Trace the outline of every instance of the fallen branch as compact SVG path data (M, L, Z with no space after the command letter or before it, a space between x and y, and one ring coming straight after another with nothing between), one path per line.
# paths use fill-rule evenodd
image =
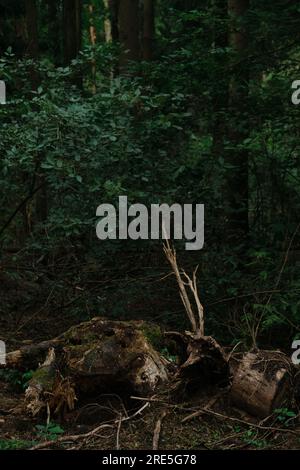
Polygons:
M207 409L203 408L199 410L184 418L181 422L184 423L192 419L201 415L202 414L209 414L221 419L225 419L227 420L236 422L252 427L262 430L280 432L289 433L293 434L297 436L300 436L300 431L296 431L291 429L279 428L271 426L264 426L257 424L248 422L244 420L237 418L231 417L227 415L222 414L209 409Z
M153 440L153 450L158 450L160 435L161 431L162 421L166 415L167 414L166 410L165 410L157 421L154 431Z

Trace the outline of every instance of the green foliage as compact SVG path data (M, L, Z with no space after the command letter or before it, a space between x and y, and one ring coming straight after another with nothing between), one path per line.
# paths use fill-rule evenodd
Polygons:
M52 440L54 441L58 439L60 435L61 435L65 432L63 428L59 425L55 423L51 422L47 423L49 424L43 425L36 425L36 430L37 438L44 440Z
M268 447L268 442L264 439L260 439L258 433L259 432L252 429L247 429L249 430L245 431L242 438L245 443L254 447L258 449L262 449Z
M25 372L24 373L14 369L2 369L4 370L0 370L0 379L1 379L10 384L16 389L19 390L23 390L27 389L28 383L32 377L33 373L33 371L29 371Z
M29 448L33 446L35 442L25 440L17 439L0 439L0 450L17 450Z
M246 56L240 61L226 40L230 19L220 3L166 0L157 2L154 61L135 64L125 74L116 73L120 49L118 44L104 42L102 2L98 3L94 20L99 34L97 46L90 46L87 32L90 18L84 8L84 49L68 67L61 67L61 50L54 54L54 43L58 41L48 29L47 11L40 11L40 56L38 62L24 56L21 60L12 35L7 33L8 49L0 58L0 78L7 82L8 104L0 107L0 125L1 245L10 280L35 282L44 287L39 301L54 309L84 320L95 313L106 314L112 318L139 317L159 321L172 327L186 327L174 279L159 283L167 269L159 255L162 245L154 242L98 241L95 236L96 208L102 202L115 204L119 195L127 195L130 203L204 203L206 220L205 249L199 253L182 253L182 243L176 246L184 268L200 263L199 276L208 332L227 342L288 347L300 321L299 296L299 263L297 259L299 236L296 230L300 206L299 189L299 169L298 108L290 104L291 84L298 72L299 52L299 8L295 3L282 0L262 2L254 1L241 25L248 27L250 39ZM236 149L249 155L249 212L250 232L247 244L228 242L228 216L231 212L225 187L232 172L236 170L229 157ZM237 118L228 106L229 85L234 74L244 76L244 69L248 69L247 98ZM246 135L237 145L226 133L231 127ZM91 63L96 65L96 93L92 92ZM33 91L32 68L38 73L39 85ZM72 80L75 74L83 76L82 87L77 87ZM7 310L18 310L17 300L7 301ZM35 293L26 297L27 306L33 304L37 297ZM11 12L7 12L6 31L10 31ZM40 205L44 197L48 202L42 215ZM12 246L16 254L5 256Z
M275 409L274 414L275 412L276 418L276 420L285 426L289 426L293 424L298 415L294 411L290 410L287 408L281 408L279 409Z

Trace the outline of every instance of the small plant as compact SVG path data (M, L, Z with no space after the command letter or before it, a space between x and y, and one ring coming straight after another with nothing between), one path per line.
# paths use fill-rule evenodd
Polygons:
M0 442L0 450L12 450L25 449L30 447L35 444L33 443L35 442L25 440L15 439L1 439Z
M178 358L176 355L172 355L168 349L168 348L165 347L160 351L162 355L163 356L169 361L175 363L177 362Z
M257 448L264 448L268 445L266 441L266 440L258 438L258 434L256 431L249 429L243 434L243 436L242 440L249 445L251 445Z
M28 385L28 383L32 377L33 373L34 372L30 370L25 372L26 373L20 373L22 372L12 369L7 369L3 370L0 370L0 379L2 379L6 382L13 386L13 387L22 391L26 389Z
M297 415L294 411L290 410L287 408L278 408L280 409L275 409L276 419L278 421L285 426L289 426L294 420L297 416Z
M37 425L36 427L37 433L37 437L40 439L47 440L51 440L55 441L60 435L64 433L64 429L59 425L55 423L51 422L50 422L46 425Z

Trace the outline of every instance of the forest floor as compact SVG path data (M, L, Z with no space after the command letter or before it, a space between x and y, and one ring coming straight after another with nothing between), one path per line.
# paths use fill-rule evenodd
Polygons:
M153 449L153 441L155 434L158 439L158 449L190 450L243 449L293 449L300 448L300 427L285 427L277 423L260 423L255 419L229 406L226 397L221 397L210 407L211 400L203 398L175 405L162 398L156 397L155 401L138 401L128 406L115 395L95 397L88 403L81 403L75 411L65 415L63 420L58 421L54 419L55 425L51 423L47 429L46 420L30 418L23 408L23 395L12 391L11 386L1 381L0 406L0 449L44 448L61 449L73 448L78 449ZM200 410L204 411L200 415L184 421L187 417ZM160 420L161 426L159 436L155 431Z
M299 416L292 420L283 415L272 416L262 422L231 406L226 391L209 390L198 392L181 402L172 400L166 392L149 400L122 398L116 395L105 395L89 397L83 402L78 402L75 410L59 418L53 417L47 427L46 418L31 418L24 408L24 383L26 379L9 372L2 373L0 375L0 450L31 448L37 446L41 448L109 449L153 449L153 439L158 441L158 449L175 449L293 449L300 448L300 431ZM38 317L22 323L17 327L18 318L10 318L2 334L10 347L16 348L29 341L37 341L54 337L76 322L74 318L49 317L49 312L40 312ZM198 411L197 416L189 416Z

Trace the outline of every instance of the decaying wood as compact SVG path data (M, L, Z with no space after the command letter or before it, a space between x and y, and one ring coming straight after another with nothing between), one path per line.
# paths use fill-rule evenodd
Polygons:
M180 296L184 306L186 314L190 322L192 331L182 334L177 332L173 333L174 339L185 345L185 356L178 372L178 377L198 381L203 384L208 382L227 384L229 379L229 369L227 357L221 346L210 336L204 336L204 311L203 306L200 300L197 285L197 273L198 265L194 270L191 277L183 270L179 269L177 261L176 250L170 244L164 229L165 240L164 247L164 252L175 276L178 285ZM188 291L192 297L192 302L189 298ZM172 336L171 332L168 336Z
M153 437L153 450L158 450L159 446L159 441L161 432L162 422L167 413L167 411L165 410L157 421L155 427Z
M163 335L156 325L141 321L133 321L127 322L106 320L98 317L88 322L82 323L73 327L58 338L52 341L33 346L27 346L10 354L9 367L13 365L21 368L29 363L37 369L29 383L26 393L27 408L35 415L44 408L50 407L51 412L60 412L66 407L72 410L77 396L109 391L120 391L124 394L134 392L145 395L153 393L156 388L168 380L167 361L152 347L150 336ZM44 352L44 362L40 366L40 358ZM46 346L51 346L47 356Z
M290 403L291 399L291 389L292 365L288 358L280 353L267 351L260 351L256 353L246 353L242 358L238 364L233 367L233 379L230 396L233 404L255 416L264 418L272 414L274 410Z
M164 231L165 235L164 252L167 259L170 264L176 278L179 289L180 296L192 328L192 333L199 336L204 336L204 314L203 307L200 301L198 293L196 276L198 265L194 270L191 279L185 271L179 269L177 262L176 250L171 246L167 237L166 236L166 232ZM195 313L187 292L186 287L189 287L190 291L192 294L197 310L197 315Z
M38 365L44 361L48 351L52 348L59 348L63 343L62 339L56 338L51 340L42 342L37 344L32 344L24 346L18 350L11 352L7 353L6 358L6 362L5 367L7 368L23 370L29 370L38 367Z

